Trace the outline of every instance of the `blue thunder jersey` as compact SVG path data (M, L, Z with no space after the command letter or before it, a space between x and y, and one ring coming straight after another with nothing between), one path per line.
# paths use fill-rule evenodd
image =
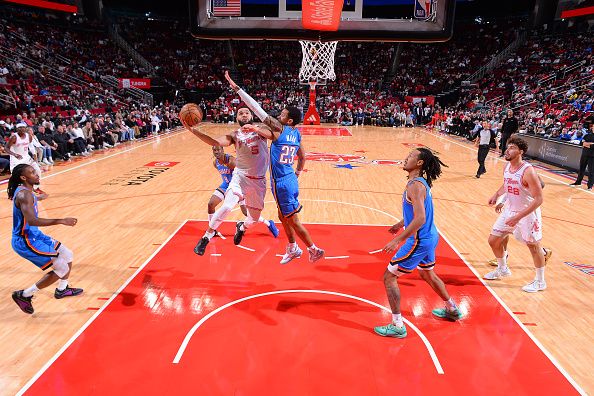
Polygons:
M13 229L12 233L13 237L22 237L28 239L33 239L38 236L44 235L38 228L37 226L32 226L27 223L21 210L17 207L16 202L16 198L17 194L25 188L19 185L15 191L13 203ZM37 218L38 216L37 197L33 193L34 205L34 211Z
M300 147L301 137L299 130L290 126L284 126L282 132L276 140L272 142L270 149L271 167L271 175L273 179L279 179L283 177L294 173L293 164L295 156Z
M223 184L228 185L230 182L232 177L233 171L227 165L219 163L218 159L215 159L215 165L217 169L221 176ZM225 155L225 162L228 163L230 159L230 155L226 154Z
M409 182L409 184L415 181L421 182L426 187L426 196L424 201L425 213L425 222L417 232L417 234L410 237L421 240L438 239L438 233L434 222L434 218L433 214L434 210L432 199L431 190L425 179L421 177L417 177ZM403 214L405 227L408 227L414 217L414 211L412 203L409 201L405 190L403 197Z

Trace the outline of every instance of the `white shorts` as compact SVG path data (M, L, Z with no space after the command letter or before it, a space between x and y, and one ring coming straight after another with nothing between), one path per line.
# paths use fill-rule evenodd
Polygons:
M256 179L248 177L248 176L239 172L235 171L230 182L226 193L233 193L239 197L240 201L245 200L245 207L261 210L264 208L264 199L267 191L266 184L266 177Z
M218 198L222 201L224 201L225 197L225 194L219 189L217 189L213 191L213 196L217 197ZM239 202L240 207L241 206L245 206L245 200L241 199Z
M41 176L42 171L41 170L38 163L31 157L30 156L20 159L20 160L13 156L11 156L10 159L10 168L11 174L14 169L17 166L21 164L26 164L31 166L35 169L39 176Z
M506 206L495 223L491 232L492 235L499 236L503 236L509 234L513 234L516 239L525 243L534 243L539 242L542 238L542 221L540 207L520 220L515 227L511 227L506 224L506 221L518 212L511 211Z

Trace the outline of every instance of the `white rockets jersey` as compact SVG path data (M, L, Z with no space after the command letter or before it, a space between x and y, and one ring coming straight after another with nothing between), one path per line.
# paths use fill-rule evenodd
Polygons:
M24 138L21 138L16 132L12 135L16 137L16 142L10 147L11 151L22 156L22 159L18 159L14 156L10 156L10 160L12 164L24 163L28 163L30 159L29 151L28 147L31 142L30 135L26 134Z
M507 164L504 171L504 189L507 196L507 200L509 208L512 212L517 212L527 208L534 199L531 195L527 187L522 184L522 177L527 169L532 166L529 163L525 162L515 172L511 172L511 163Z
M237 153L235 170L248 176L258 178L264 178L269 165L269 153L266 139L254 132L244 132L237 130L232 135L235 143L236 155Z

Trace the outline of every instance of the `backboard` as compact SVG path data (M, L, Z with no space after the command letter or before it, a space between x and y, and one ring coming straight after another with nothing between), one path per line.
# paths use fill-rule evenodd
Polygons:
M452 36L455 7L455 0L344 0L340 22L338 29L333 31L305 30L302 21L302 0L190 0L190 8L193 34L198 38L239 40L244 39L340 41L436 42L448 40ZM317 0L322 2L331 0Z

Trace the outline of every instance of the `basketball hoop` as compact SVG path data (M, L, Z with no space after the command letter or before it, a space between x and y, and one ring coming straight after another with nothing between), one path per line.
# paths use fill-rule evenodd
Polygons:
M334 59L338 41L323 42L319 41L300 41L302 49L302 63L299 74L300 81L304 84L310 84L310 82L322 83L328 80L335 80L336 76L334 70Z

